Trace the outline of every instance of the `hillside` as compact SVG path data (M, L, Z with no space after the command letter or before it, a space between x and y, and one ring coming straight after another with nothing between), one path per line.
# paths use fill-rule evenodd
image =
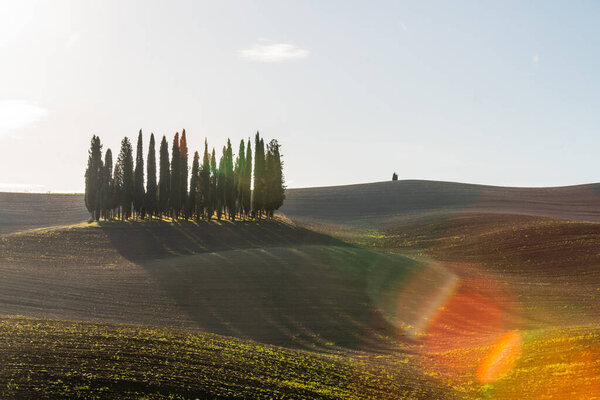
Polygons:
M402 220L427 214L466 212L484 212L521 214L600 222L600 184L545 188L525 188L503 187L423 180L403 180L363 184L312 188L290 189L286 190L286 199L280 212L290 218L321 221L334 223L375 224L387 223L396 219ZM84 204L83 195L56 195L13 193L0 193L0 234L56 225L67 225L86 221L89 217Z
M292 189L277 221L196 223L138 222L87 223L81 196L10 195L11 202L0 203L0 215L27 215L23 220L8 218L0 238L0 315L22 315L25 320L1 320L0 329L16 341L0 350L14 361L5 372L22 378L21 369L46 371L51 362L80 366L81 359L90 359L92 380L79 377L84 395L104 390L127 397L153 393L209 397L231 389L231 397L287 394L293 397L347 397L352 388L344 374L329 379L330 367L309 370L325 377L304 387L289 377L290 365L311 358L310 365L333 365L343 371L360 364L360 371L354 370L352 380L375 379L366 384L376 397L441 398L440 389L447 397L470 398L588 398L590 393L600 395L600 327L600 255L600 203L596 185L533 189L497 187L421 181L402 181L326 188ZM152 359L148 352L155 348L166 351L162 359L172 363L170 352L181 352L203 359L206 349L191 349L178 338L171 348L160 347L164 337L203 337L210 334L222 349L244 347L261 360L265 346L287 363L271 375L259 372L269 383L266 388L255 383L254 372L263 366L234 357L217 370L226 377L220 382L197 381L157 360L157 375L142 376L133 366L137 360ZM101 348L131 347L122 366L109 353L92 356L89 343L98 342ZM52 213L71 224L42 228ZM105 371L117 367L127 370L124 384ZM2 380L22 388L29 394L29 383L4 376ZM190 383L183 392L175 389L169 376ZM60 350L56 358L43 360L35 354L48 354L49 349ZM46 390L54 395L67 386L58 383ZM71 382L66 370L52 382ZM23 203L42 204L28 212ZM154 387L147 382L153 376L162 383ZM227 372L241 364L239 375ZM140 345L138 331L149 341ZM245 392L238 382L250 382ZM383 387L401 388L396 394ZM38 381L46 376L34 371ZM180 367L194 370L196 364Z
M596 184L547 188L523 188L488 186L447 182L414 180L403 180L364 184L288 190L286 201L280 211L289 218L323 220L334 223L375 224L388 224L397 220L403 220L428 214L434 214L487 212L544 216L586 221L600 221L600 185Z
M253 342L213 335L127 325L102 324L17 318L1 318L0 323L0 354L3 364L0 370L0 395L3 399L20 398L54 399L59 398L187 399L230 398L245 399L278 398L327 399L396 398L402 396L416 399L447 398L445 393L448 389L431 379L421 377L406 363L384 369L372 367L368 355L353 358L323 355L268 346Z

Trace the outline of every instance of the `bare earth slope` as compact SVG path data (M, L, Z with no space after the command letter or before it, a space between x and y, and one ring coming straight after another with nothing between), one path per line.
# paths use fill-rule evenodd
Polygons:
M280 212L291 218L304 218L334 222L348 222L367 223L430 213L465 212L487 212L538 215L586 221L600 221L600 184L595 184L548 188L515 188L420 180L401 181L315 188L291 189L286 190L286 200ZM85 208L83 195L59 195L8 193L0 193L0 234L47 226L73 224L87 220L89 216Z
M361 224L390 223L392 218L404 218L433 213L476 212L487 212L546 216L586 221L600 221L600 184L595 184L547 188L520 188L489 186L446 182L414 180L406 180L342 186L286 190L286 201L280 211L289 218L324 220L335 223L351 222Z
M57 225L64 225L77 223L85 221L90 217L85 207L83 195L79 194L37 194L15 193L4 193L0 192L0 235L24 230Z
M482 398L600 398L600 198L597 185L534 189L508 188L425 181L402 181L337 187L289 190L282 213L294 222L228 223L108 223L27 230L38 225L34 211L21 224L12 217L0 236L0 314L44 318L130 323L215 333L238 339L344 357L348 360L367 358L370 366L388 375L404 364L409 365L391 380L410 383L397 397L429 397L422 385L431 377L451 397ZM82 335L58 324L47 329L63 332L75 349L85 342L94 325L81 325ZM47 207L70 222L82 221L75 196L63 212L57 204ZM24 346L27 350L10 353L15 361L8 373L19 374L19 357L32 357L48 349ZM284 372L274 377L271 394L286 386ZM24 208L3 202L0 216L9 215L3 209ZM101 370L112 362L91 357ZM8 337L22 330L8 322ZM65 360L79 356L66 347ZM131 357L146 357L146 346ZM50 196L48 202L66 202ZM57 346L51 339L43 345Z

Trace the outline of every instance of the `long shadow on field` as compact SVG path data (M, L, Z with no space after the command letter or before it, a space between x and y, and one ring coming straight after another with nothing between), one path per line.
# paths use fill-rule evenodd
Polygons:
M172 224L157 222L107 225L103 229L116 249L126 258L142 266L199 329L225 335L251 339L275 345L324 351L351 349L387 350L397 345L398 340L393 329L377 311L374 305L377 295L368 287L371 276L383 273L394 275L397 281L418 267L418 263L403 257L378 253L356 248L325 235L279 222L203 224L188 223Z

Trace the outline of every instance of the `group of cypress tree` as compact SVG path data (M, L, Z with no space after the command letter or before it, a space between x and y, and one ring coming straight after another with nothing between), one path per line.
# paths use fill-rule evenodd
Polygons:
M144 168L143 139L141 129L137 141L135 163L131 141L126 137L122 139L120 151L113 169L112 151L108 148L102 160L102 145L98 136L92 136L85 176L85 204L93 219L147 219L169 217L175 220L181 219L210 220L215 216L219 221L224 217L230 220L272 218L274 211L281 207L285 198L285 187L279 143L274 139L266 145L257 131L255 138L253 158L250 138L246 144L242 138L235 161L230 139L223 148L218 164L215 149L210 154L207 140L205 140L202 161L198 152L194 153L191 169L188 164L188 150L186 132L176 133L172 142L170 159L167 139L164 135L160 143L158 177L157 170L154 134L151 133L145 172Z

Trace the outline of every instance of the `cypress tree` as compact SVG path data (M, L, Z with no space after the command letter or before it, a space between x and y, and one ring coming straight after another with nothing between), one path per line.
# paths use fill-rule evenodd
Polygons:
M222 150L222 155L220 159L217 174L217 179L216 181L217 185L216 189L217 195L216 205L217 219L220 221L222 217L224 206L225 208L226 190L226 180L225 167L227 155L227 150L225 145Z
M231 142L228 138L224 156L225 157L224 164L225 172L224 170L225 186L225 203L230 220L235 220L236 208L236 192L234 178L234 171L233 156Z
M169 206L170 178L170 167L167 138L163 136L160 147L160 156L159 163L160 161L159 179L158 202L158 209L160 213L164 215L167 211Z
M245 164L246 160L245 151L245 144L243 139L242 139L239 146L238 155L236 159L234 170L234 183L236 194L236 210L240 213L240 217L244 218L243 217L243 207L245 191L244 192L245 178Z
M117 218L121 218L121 205L120 201L123 184L123 176L121 163L118 159L114 169L113 175L111 193L111 208L117 212Z
M280 146L274 138L268 145L268 147L265 164L265 192L264 206L267 213L267 217L270 219L273 217L274 211L280 208L285 198L285 192L284 179L282 170L283 164L281 160Z
M213 147L212 151L210 163L210 169L211 173L210 180L210 193L209 191L210 198L209 205L209 209L207 213L209 222L217 208L217 196L218 198L217 190L218 170L216 160L215 150Z
M194 155L191 173L189 190L188 203L188 216L191 217L195 216L196 220L199 218L199 200L200 186L199 182L200 178L199 153L196 151Z
M209 156L207 139L205 139L205 146L202 166L200 171L199 186L200 184L199 193L199 200L202 206L202 213L205 218L209 217L208 212L210 208L210 191L211 183L210 181L211 177L210 154Z
M156 162L155 141L154 134L151 132L147 161L147 180L146 193L145 208L151 219L158 212L158 193L156 171Z
M179 148L179 133L177 132L173 140L171 158L171 178L170 180L171 184L169 201L170 199L170 205L171 215L173 219L177 219L179 216L179 212L181 209L181 171L181 156Z
M257 131L255 138L254 174L254 186L252 206L253 212L258 219L260 219L264 205L264 175L265 163L264 142L260 137Z
M120 204L123 210L122 218L125 220L130 218L132 214L132 205L134 193L134 172L132 148L130 140L126 137L122 139L120 153L118 157L118 162L121 166L122 180L122 184L120 194Z
M97 221L100 217L101 201L102 169L102 147L99 136L93 135L91 142L90 149L88 153L88 163L85 175L85 201L86 207L91 214L93 219Z
M188 185L188 151L186 135L185 129L183 129L180 140L179 150L181 159L180 170L180 206L183 213L184 219L188 217L186 210Z
M104 166L103 170L102 195L102 213L105 220L111 219L110 211L112 208L112 183L113 165L112 154L111 149L107 149L105 156Z
M140 129L137 142L136 157L135 169L134 176L134 185L133 204L135 212L138 216L144 217L144 201L145 197L144 180L144 170L143 153L142 130Z
M252 152L251 143L250 139L248 139L246 152L246 156L244 166L244 184L243 188L244 192L243 201L243 209L246 216L247 217L251 211L251 190L252 168Z

